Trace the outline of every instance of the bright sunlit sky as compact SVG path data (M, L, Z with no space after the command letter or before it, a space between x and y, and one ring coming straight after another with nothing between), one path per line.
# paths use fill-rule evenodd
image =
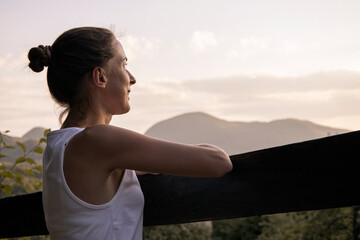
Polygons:
M172 0L90 1L0 0L0 130L10 130L12 135L20 136L33 127L40 126L55 129L59 128L58 117L59 110L48 94L45 71L39 74L34 73L26 67L28 63L26 56L30 48L39 45L51 45L61 33L73 27L92 26L111 28L122 43L128 58L128 67L138 81L131 89L131 113L113 118L112 124L128 128L143 133L156 122L187 112L202 111L223 119L238 121L269 121L277 119L292 118L312 121L319 124L352 130L360 130L360 0Z

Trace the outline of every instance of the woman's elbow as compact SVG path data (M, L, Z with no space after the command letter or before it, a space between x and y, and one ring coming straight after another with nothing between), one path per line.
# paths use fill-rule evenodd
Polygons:
M221 177L232 171L233 167L232 163L228 155L221 153L218 160L218 164L216 168L214 173L214 177Z
M217 177L221 177L227 174L232 171L233 167L231 162L230 160L228 161L223 164L222 164L221 168L219 168Z

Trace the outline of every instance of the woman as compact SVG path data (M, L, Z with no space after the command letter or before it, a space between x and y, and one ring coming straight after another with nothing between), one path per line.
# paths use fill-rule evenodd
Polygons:
M232 165L226 153L217 147L209 145L185 145L152 138L121 128L109 125L113 115L126 113L130 110L129 99L131 88L136 82L135 78L126 68L127 59L121 44L110 30L94 27L83 27L69 30L60 35L52 46L39 46L30 50L28 56L30 61L29 66L34 72L40 72L48 65L47 80L50 92L55 101L65 108L67 116L60 129L49 133L43 162L44 172L43 200L46 222L52 239L141 239L144 199L134 170L195 177L216 177L224 175L232 169Z

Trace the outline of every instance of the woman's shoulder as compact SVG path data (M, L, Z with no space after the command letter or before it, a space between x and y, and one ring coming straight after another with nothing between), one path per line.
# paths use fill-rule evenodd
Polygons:
M130 139L136 138L138 139L143 137L144 135L135 132L127 129L105 124L100 124L93 126L84 128L84 129L73 137L69 143L70 152L71 151L77 152L83 155L85 151L88 153L96 152L94 153L100 153L104 151L109 151L109 147L120 146L126 148L126 146L130 144Z
M93 141L97 142L102 141L109 141L117 139L116 140L118 141L133 136L140 137L144 136L144 135L127 129L111 125L103 124L93 126L89 127L86 128L78 134L78 137L87 142L91 142Z

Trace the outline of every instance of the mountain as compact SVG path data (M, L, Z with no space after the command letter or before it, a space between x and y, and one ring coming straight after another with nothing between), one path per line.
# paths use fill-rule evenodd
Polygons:
M277 120L269 122L242 122L228 121L200 112L194 112L181 115L159 122L146 131L145 135L176 142L192 144L207 143L216 145L224 149L229 155L247 152L260 149L283 145L291 143L304 141L348 132L349 130L332 128L320 125L307 121L292 119Z
M43 137L44 137L44 131L47 129L40 127L36 127L34 128L33 128L22 136L23 139L37 139L37 140Z
M7 162L14 162L17 158L22 157L24 153L20 146L18 146L16 142L20 142L25 146L26 152L27 152L34 148L39 142L40 138L42 138L45 130L45 128L37 127L35 127L29 131L20 138L6 135L3 135L3 139L5 143L9 146L13 146L15 148L13 149L6 149L6 148L1 150L1 154L5 155L6 157L1 158L0 161ZM32 152L26 156L29 157L33 159L37 162L40 163L42 160L42 155L37 153ZM42 143L41 142L40 147L44 148L46 143Z
M309 140L347 132L349 130L332 128L315 124L311 122L302 120L290 119L277 120L269 122L239 122L223 120L202 112L194 112L181 115L159 122L146 131L145 135L176 142L192 144L207 143L216 145L224 149L229 155L282 145ZM16 147L15 149L3 149L1 153L10 157L8 158L2 158L1 161L12 161L23 154L20 147L16 145L16 141L22 142L28 150L37 144L39 139L43 137L44 128L37 127L32 129L20 138L7 136L3 138L7 144ZM29 156L41 163L42 156L40 154L33 153ZM44 142L40 147L45 147Z

